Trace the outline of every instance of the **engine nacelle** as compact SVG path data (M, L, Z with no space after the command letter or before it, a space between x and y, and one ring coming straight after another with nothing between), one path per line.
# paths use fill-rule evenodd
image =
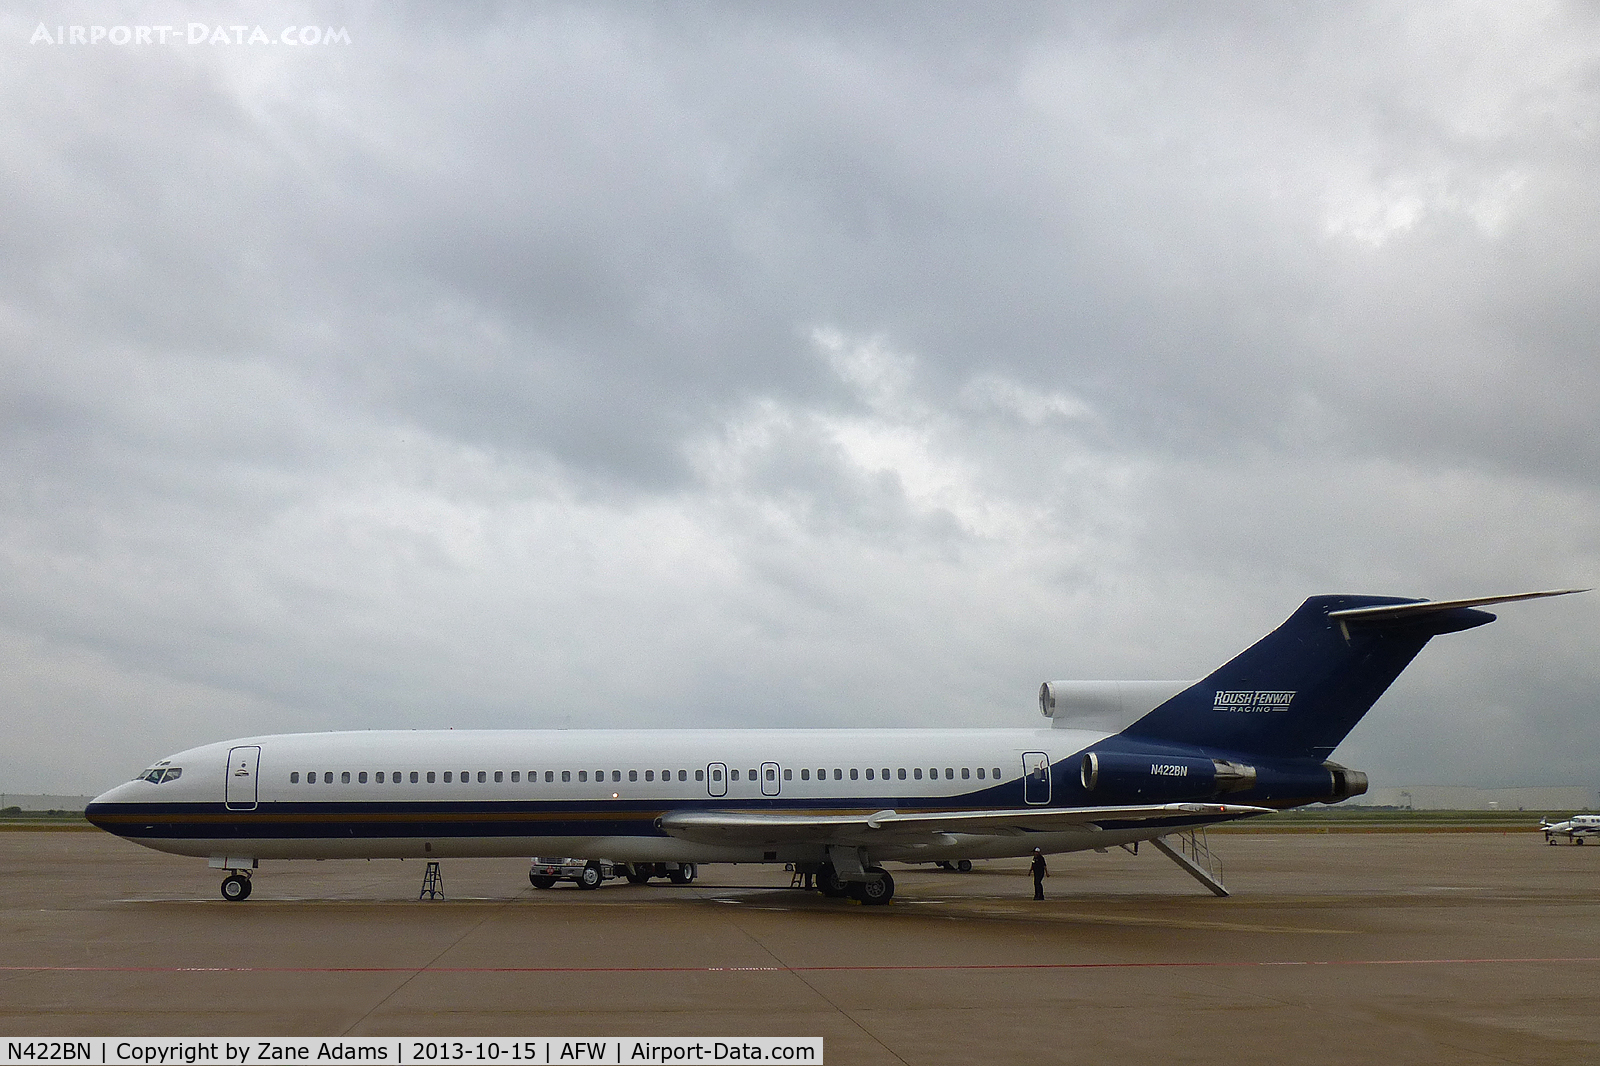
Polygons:
M1342 800L1367 793L1369 785L1368 777L1364 772L1352 770L1334 762L1324 762L1323 767L1331 774L1331 797L1320 801L1326 803L1336 803Z
M1152 803L1203 800L1228 792L1243 791L1254 786L1256 770L1247 765L1202 757L1157 755L1139 755L1116 752L1088 752L1083 756L1079 780L1085 790L1108 802Z

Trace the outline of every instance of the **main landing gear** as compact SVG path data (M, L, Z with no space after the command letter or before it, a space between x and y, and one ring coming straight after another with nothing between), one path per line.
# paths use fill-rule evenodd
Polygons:
M823 863L816 873L816 888L825 896L831 898L853 898L866 905L884 905L889 903L893 897L895 887L893 879L885 869L876 866L864 868L862 872L865 876L862 880L843 880L832 863Z
M224 899L230 901L242 901L249 898L252 890L252 882L248 873L235 871L223 880L220 887L221 894Z

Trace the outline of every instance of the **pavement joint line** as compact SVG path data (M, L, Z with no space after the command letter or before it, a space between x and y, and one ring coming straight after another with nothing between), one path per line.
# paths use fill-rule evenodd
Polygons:
M341 1036L348 1036L388 1002L399 994L419 975L426 972L471 972L464 970L452 970L447 968L433 969L432 964L460 946L466 939L503 911L513 901L507 900L505 904L488 912L437 953L430 962L420 968L411 967L411 973L383 996L342 1032ZM386 972L404 972L398 969Z
M805 976L805 972L814 972L810 967L791 967L770 947L740 922L736 916L731 923L744 937L769 956L777 966L758 968L762 970L776 970L786 973L807 988L817 997L860 1031L862 1035L882 1049L890 1057L904 1066L909 1066L905 1059L850 1011L831 997Z
M1572 957L1527 957L1430 959L1198 961L953 964L878 964L842 965L581 967L577 966L521 967L350 966L340 967L189 966L76 966L0 965L0 973L407 973L413 975L466 973L551 974L775 972L802 973L855 972L1062 970L1305 967L1595 964L1600 964L1600 956Z

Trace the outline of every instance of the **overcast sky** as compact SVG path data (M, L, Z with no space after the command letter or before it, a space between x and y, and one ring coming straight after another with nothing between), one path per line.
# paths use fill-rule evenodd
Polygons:
M0 33L0 791L95 793L180 747L261 732L385 727L1035 725L1042 679L1201 677L1316 593L1353 592L1439 598L1591 584L1600 577L1600 14L1590 3L1092 4L11 5ZM1337 753L1385 784L1588 785L1600 780L1600 594L1501 607L1496 625L1436 640ZM116 26L172 27L167 44L109 43ZM109 39L74 45L73 24Z

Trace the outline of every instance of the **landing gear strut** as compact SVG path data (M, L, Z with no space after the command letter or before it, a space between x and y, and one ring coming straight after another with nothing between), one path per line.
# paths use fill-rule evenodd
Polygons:
M248 875L236 871L222 881L220 891L223 898L229 901L243 901L250 896L252 889L252 882Z

